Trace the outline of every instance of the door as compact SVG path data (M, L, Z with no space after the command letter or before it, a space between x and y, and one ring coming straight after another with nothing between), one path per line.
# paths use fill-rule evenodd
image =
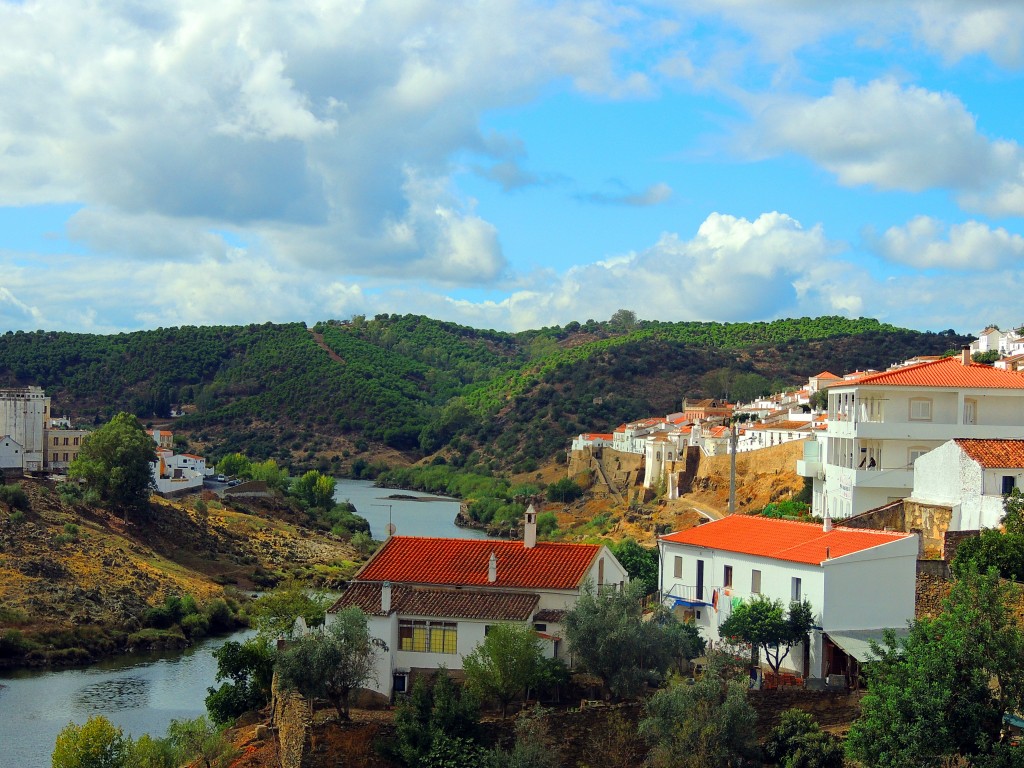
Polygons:
M695 597L699 600L703 600L704 576L704 560L697 560L696 591Z

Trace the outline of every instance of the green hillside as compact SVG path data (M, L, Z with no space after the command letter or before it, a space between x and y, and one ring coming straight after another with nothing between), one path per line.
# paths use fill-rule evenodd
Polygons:
M214 456L236 450L297 465L322 465L341 472L354 461L389 453L393 460L412 461L439 451L452 463L526 470L563 449L571 436L582 431L608 431L623 421L678 410L682 397L725 396L732 385L735 394L799 384L825 367L839 373L859 368L880 368L914 354L939 354L967 340L951 331L935 334L895 328L873 320L832 317L790 319L764 323L640 322L622 312L605 322L590 321L515 333L480 330L412 315L390 315L320 323L309 329L303 323L171 328L107 336L53 332L10 332L0 337L0 386L42 385L54 399L54 413L69 413L77 422L100 423L122 409L149 421L167 418L172 407L184 407L188 415L174 421L174 429L198 446L216 446Z

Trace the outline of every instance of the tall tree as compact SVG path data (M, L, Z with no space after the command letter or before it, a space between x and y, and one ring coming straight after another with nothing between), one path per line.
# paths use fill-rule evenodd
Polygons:
M765 659L774 672L778 673L782 664L793 646L806 641L809 632L814 625L813 610L807 601L791 603L787 611L781 600L774 600L759 594L755 599L738 606L719 628L720 636L737 638L751 644L751 665L758 665L759 650L764 650Z
M322 697L331 702L341 719L348 720L351 693L373 678L376 649L370 638L365 614L356 607L341 610L333 622L322 632L314 632L298 640L289 648L279 653L276 667L282 684L308 697Z
M994 568L984 575L968 569L956 580L939 617L914 621L906 638L900 639L890 632L884 645L874 649L878 659L867 668L869 688L862 702L862 716L854 723L847 740L847 754L870 768L895 768L907 765L935 765L956 755L973 760L1000 751L999 734L1004 715L1024 707L1024 635L1015 612L1020 592L1015 585L1001 581Z
M483 642L462 660L467 684L482 697L496 699L502 708L502 716L506 717L508 704L518 695L534 685L537 680L541 669L542 655L537 636L532 628L521 625L502 623L490 627Z
M134 415L122 412L117 415L107 424L84 437L79 455L69 466L69 477L81 479L114 509L125 512L146 510L153 485L152 465L157 459L154 441L144 430Z

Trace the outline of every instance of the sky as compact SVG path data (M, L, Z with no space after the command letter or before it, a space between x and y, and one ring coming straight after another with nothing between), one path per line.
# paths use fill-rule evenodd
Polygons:
M874 318L912 329L976 333L988 324L1021 325L1024 247L1024 3L1007 0L669 0L623 3L606 0L23 0L0 0L0 331L37 329L105 333L176 326L324 320L411 312L482 328L517 330L608 318L620 308L649 320L748 321L829 314Z

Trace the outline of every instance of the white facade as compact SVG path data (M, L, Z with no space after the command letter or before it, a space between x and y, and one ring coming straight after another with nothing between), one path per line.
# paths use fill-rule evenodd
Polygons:
M9 435L0 436L0 470L21 470L23 467L23 447Z
M1002 462L1008 465L1004 467L984 466L956 441L948 441L915 462L912 500L919 502L950 507L952 512L949 530L974 530L999 527L1003 516L1003 496L1014 488L1024 488L1024 462L1011 460ZM1005 441L1019 445L1024 441ZM1024 453L1019 446L1014 453Z
M871 376L853 384L832 386L828 389L829 411L823 449L808 447L812 454L797 462L797 473L814 479L814 515L824 516L826 504L832 518L845 518L909 496L914 486L914 461L951 438L1014 438L1024 434L1024 388L999 385L999 381L1014 383L1022 374L966 364L958 358L947 359ZM919 380L934 382L929 384L904 383Z
M720 641L719 626L732 614L734 603L749 601L757 595L784 602L807 600L812 607L815 623L808 648L795 646L782 664L783 668L808 677L824 677L822 635L831 631L903 628L914 616L917 549L917 536L858 531L857 534L877 535L878 545L812 563L734 551L735 547L698 546L661 539L659 577L664 603L693 621L712 646ZM708 536L716 523L707 523Z
M195 491L202 489L204 479L207 473L204 458L189 454L175 455L170 450L163 448L157 448L157 460L151 464L154 485L157 493L167 496L178 495Z
M0 389L0 435L8 436L21 445L22 466L24 470L30 472L43 470L45 459L45 439L44 426L50 418L50 399L40 387L30 386L24 388Z

